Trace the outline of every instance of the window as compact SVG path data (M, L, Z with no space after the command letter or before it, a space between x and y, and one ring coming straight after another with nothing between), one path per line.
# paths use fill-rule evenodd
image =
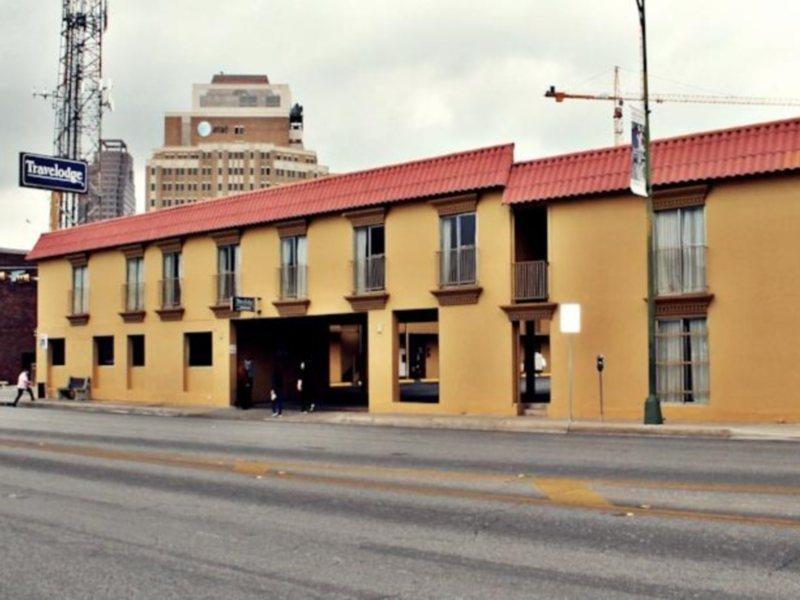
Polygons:
M127 258L126 265L126 274L125 309L128 311L140 311L144 310L144 261L142 256Z
M234 127L234 134L237 135L243 135L244 133L244 126L239 125Z
M187 363L189 367L203 367L212 366L212 336L211 332L203 332L201 333L189 333L185 334L185 340L187 352Z
M77 315L88 314L88 304L89 286L87 266L73 266L72 281L72 314Z
M705 318L682 318L678 319L657 319L656 343L657 395L661 401L677 403L707 403L709 398L709 356L707 322Z
M441 217L441 249L439 265L440 269L440 285L446 286L455 285L471 284L476 282L476 213L471 213Z
M706 255L704 206L660 211L656 212L654 241L655 247L656 277L657 294L664 295L703 292L706 288Z
M384 224L376 225L355 228L354 271L355 293L363 293L371 291L383 290L385 283L385 259Z
M145 367L145 340L144 335L129 335L128 338L129 358L131 367Z
M306 236L291 236L281 238L281 298L305 298L307 293L306 279L307 269L307 247Z
M176 308L181 306L181 278L182 274L181 257L181 252L170 252L163 254L162 265L162 278L161 303L163 308Z
M240 270L240 254L238 244L233 244L218 247L218 269L217 292L217 302L221 304L227 302L238 293L238 274Z
M63 338L51 339L48 342L50 350L50 362L51 366L65 366L65 341Z
M114 366L114 340L113 336L99 336L94 338L95 356L95 364L99 366Z

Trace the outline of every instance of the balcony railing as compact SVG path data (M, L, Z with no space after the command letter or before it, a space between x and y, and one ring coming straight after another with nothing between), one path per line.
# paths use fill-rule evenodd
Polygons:
M462 246L462 247L441 251L437 253L438 276L438 282L440 287L444 287L464 285L469 285L477 283L477 249L473 246Z
M239 294L240 284L240 277L238 272L223 272L218 274L214 277L214 281L216 304L220 305L229 303L231 299Z
M144 311L145 301L145 287L143 282L138 282L133 284L123 284L122 289L122 300L123 310L126 312L139 312Z
M655 255L656 290L659 295L672 295L694 293L701 293L707 291L706 278L706 247L698 245L672 248L656 248Z
M548 265L547 261L541 260L518 262L513 263L513 292L515 301L532 301L547 300L548 296Z
M69 289L68 296L68 315L74 316L77 315L86 315L89 311L89 288L87 287Z
M179 278L168 278L159 282L160 292L160 304L162 309L173 309L182 307L182 280Z
M352 261L353 271L353 291L355 295L385 290L385 255L374 255Z
M303 299L307 297L307 265L282 265L278 270L280 297L282 299Z

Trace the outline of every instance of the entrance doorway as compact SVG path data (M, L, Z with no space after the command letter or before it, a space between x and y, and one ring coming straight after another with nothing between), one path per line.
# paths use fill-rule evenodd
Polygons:
M299 405L299 395L296 385L303 364L303 378L307 393L319 410L327 407L344 408L364 408L368 405L366 314L346 314L341 315L239 320L233 321L236 343L236 382L231 404L264 407L270 406L270 391L274 383L282 388L284 404L289 407Z
M544 319L519 322L517 340L519 402L526 404L545 404L550 402L550 367L551 363L550 342L550 320Z

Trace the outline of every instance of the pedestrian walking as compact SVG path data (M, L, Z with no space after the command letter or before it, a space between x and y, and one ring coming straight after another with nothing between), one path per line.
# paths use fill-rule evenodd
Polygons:
M17 389L17 394L15 399L12 404L12 406L16 407L20 399L26 391L30 395L31 401L36 401L31 388L32 384L29 375L29 371L26 367L18 376Z
M311 401L310 376L308 365L305 361L301 361L299 368L299 372L296 387L300 400L301 413L312 412L315 410L315 405L313 401Z
M271 383L270 398L272 406L272 417L278 417L282 416L284 391L284 382L282 373L279 367L276 365L273 370Z

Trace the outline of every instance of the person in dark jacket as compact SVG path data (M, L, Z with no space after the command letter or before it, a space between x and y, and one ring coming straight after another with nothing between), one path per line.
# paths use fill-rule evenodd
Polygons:
M299 368L299 373L296 385L296 389L300 400L300 408L302 413L311 412L315 411L315 405L311 398L310 374L307 361L301 361Z

